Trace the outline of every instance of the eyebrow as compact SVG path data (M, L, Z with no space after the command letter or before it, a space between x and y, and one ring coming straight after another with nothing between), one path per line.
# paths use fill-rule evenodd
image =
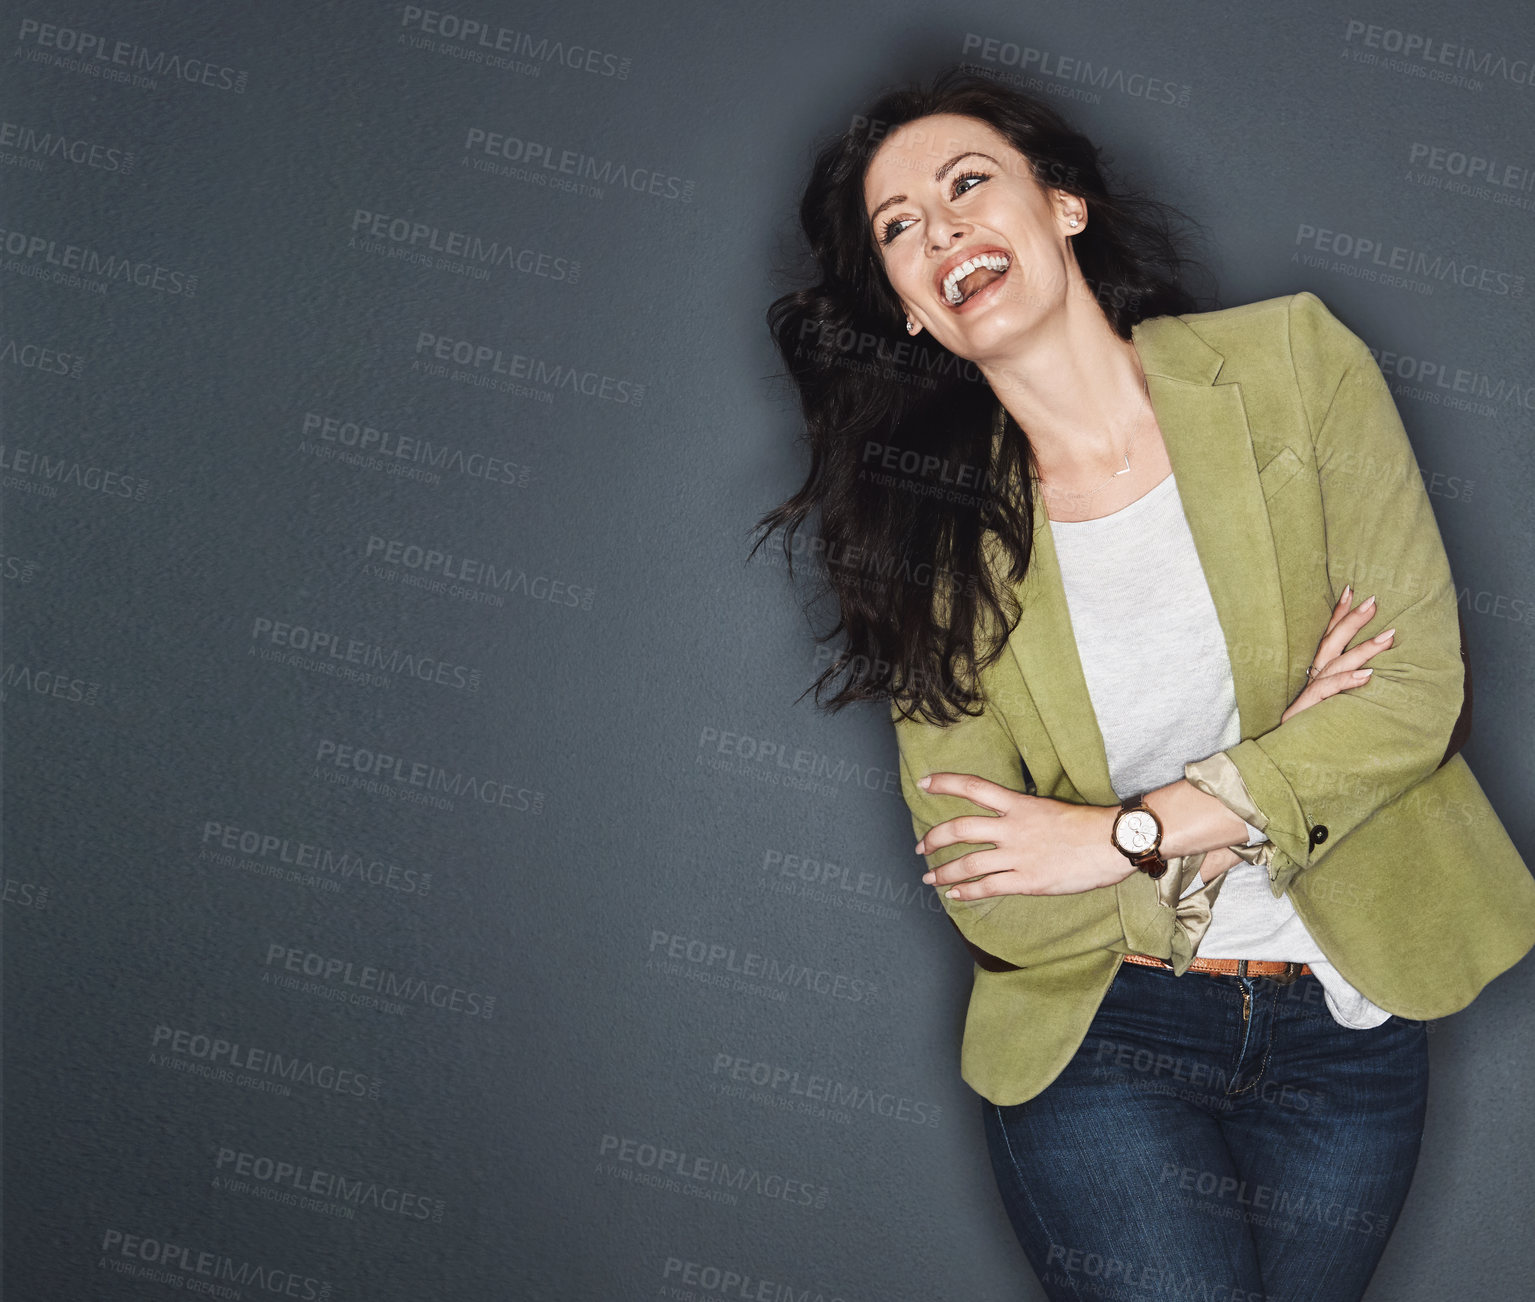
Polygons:
M979 151L965 151L952 157L938 168L933 175L933 180L939 183L958 162L967 157L974 156L985 158L1000 168L1001 164L995 159ZM908 196L902 194L889 197L870 214L869 220L872 225L879 215L890 206L908 201Z

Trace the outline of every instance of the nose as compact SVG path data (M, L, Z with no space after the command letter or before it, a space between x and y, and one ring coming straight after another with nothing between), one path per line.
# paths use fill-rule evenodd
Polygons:
M952 246L955 241L963 238L968 228L960 219L943 216L934 220L929 229L932 237L931 252L940 252Z

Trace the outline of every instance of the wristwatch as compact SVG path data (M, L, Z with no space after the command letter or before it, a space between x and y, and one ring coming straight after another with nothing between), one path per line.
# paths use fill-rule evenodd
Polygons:
M1160 878L1167 870L1168 864L1159 852L1163 834L1163 828L1159 818L1151 808L1145 804L1142 793L1124 798L1111 830L1111 843L1128 858L1135 867L1153 879Z

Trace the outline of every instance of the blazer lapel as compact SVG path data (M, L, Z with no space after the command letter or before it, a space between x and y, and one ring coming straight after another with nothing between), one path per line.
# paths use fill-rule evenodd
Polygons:
M1156 317L1132 330L1183 507L1228 649L1243 736L1255 736L1275 726L1288 701L1287 635L1278 565L1239 384L1217 382L1224 359L1177 317ZM1020 595L1023 612L1009 644L1060 765L1085 802L1108 805L1119 802L1110 780L1104 744L1080 662L1047 513L1036 498L1033 552ZM1157 574L1147 573L1149 617L1156 618ZM1125 611L1125 646L1132 645L1138 612Z

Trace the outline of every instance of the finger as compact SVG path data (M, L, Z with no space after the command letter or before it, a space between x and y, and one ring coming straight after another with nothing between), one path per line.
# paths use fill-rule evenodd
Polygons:
M1314 681L1309 690L1315 692L1315 700L1321 700L1348 689L1360 686L1369 681L1373 673L1372 669L1365 668L1342 671L1324 675Z
M1318 680L1312 679L1307 685L1296 697L1281 715L1281 723L1309 708L1324 698L1315 685Z
M1014 870L999 870L974 880L946 888L940 888L940 893L947 899L963 902L1007 894L1019 894L1030 893L1022 889L1024 881Z
M1352 594L1351 584L1347 584L1340 594L1330 613L1327 625L1324 631L1324 636L1332 632L1337 623L1348 611Z
M979 849L955 857L939 867L924 874L923 881L942 890L971 879L983 877L1006 869L1006 864L1000 860L994 849Z
M1322 667L1323 675L1358 668L1362 666L1376 655L1394 645L1395 629L1389 629L1340 653Z
M1348 649L1353 650L1365 647L1372 647L1376 650L1380 650L1394 644L1395 625L1354 646Z
M975 775L949 772L936 772L919 781L918 785L931 794L943 794L960 796L997 813L1003 812L1020 793Z
M994 843L998 827L998 817L990 815L962 815L931 827L918 842L917 853L928 854L949 845L967 843L975 844Z
M1344 589L1340 594L1331 611L1325 632L1330 633L1339 621L1353 609L1358 609L1354 604L1354 594L1351 583L1345 585Z
M1317 660L1324 664L1344 649L1353 635L1361 629L1376 613L1375 597L1371 596L1337 619L1330 623L1319 644Z
M1282 722L1340 691L1360 686L1369 681L1373 670L1354 668L1351 664L1339 668L1340 662L1352 656L1351 651L1334 661L1330 672L1313 677L1281 715Z

